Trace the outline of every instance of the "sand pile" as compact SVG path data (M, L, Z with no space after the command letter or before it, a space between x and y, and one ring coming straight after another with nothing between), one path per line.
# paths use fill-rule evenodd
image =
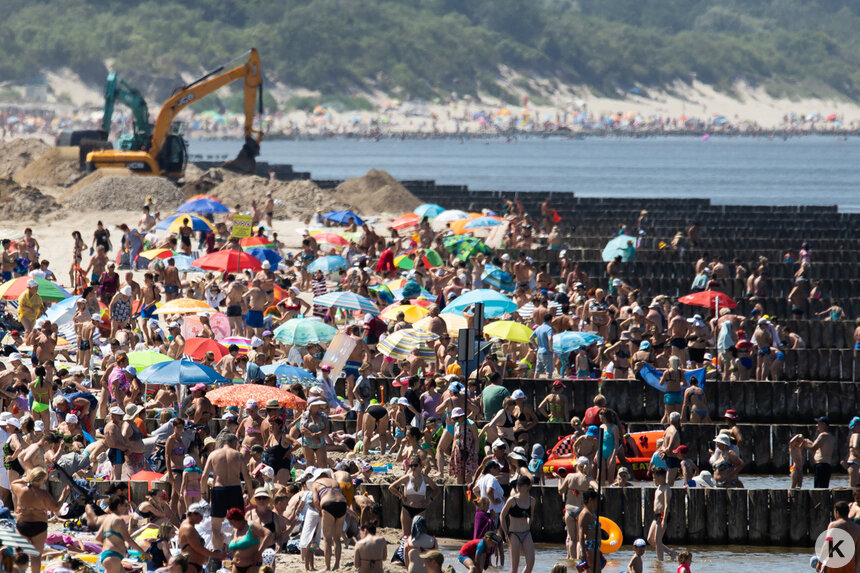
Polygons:
M9 178L0 180L0 219L6 220L37 219L59 209L60 205L51 197L44 194L36 188L22 186Z
M7 178L12 176L52 148L40 139L30 138L20 138L5 142L0 143L0 177Z
M73 184L84 175L79 169L79 149L75 147L56 147L48 150L15 174L14 178L18 183L25 185L55 187L66 187Z
M148 195L153 198L154 209L169 213L185 201L185 194L166 178L153 176L127 176L107 175L97 178L93 183L81 187L64 197L63 205L68 208L87 210L97 209L102 210L116 210L139 211Z
M393 177L385 171L372 169L365 176L346 180L335 189L335 195L338 200L353 206L359 214L374 215L385 213L399 216L404 213L410 212L423 202L404 187Z

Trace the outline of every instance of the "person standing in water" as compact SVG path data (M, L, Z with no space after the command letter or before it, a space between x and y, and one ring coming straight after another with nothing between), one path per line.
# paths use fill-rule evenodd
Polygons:
M671 490L666 481L666 470L662 468L656 468L653 472L654 483L657 488L655 493L653 509L654 517L649 529L648 538L649 543L656 547L657 560L662 561L664 552L669 554L670 558L675 558L676 553L663 544L663 538L668 523L669 507L671 496Z

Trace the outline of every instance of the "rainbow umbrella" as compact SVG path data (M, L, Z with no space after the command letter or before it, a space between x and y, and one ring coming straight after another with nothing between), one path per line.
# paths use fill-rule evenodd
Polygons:
M152 261L158 259L168 259L175 255L171 249L155 248L140 252L138 256L147 260Z
M188 298L180 298L165 303L161 305L155 310L153 314L169 315L170 314L189 314L211 312L215 312L214 308L204 301Z
M59 285L51 281L37 277L24 276L12 279L0 285L0 295L3 299L10 300L17 300L20 295L27 289L27 284L29 280L34 279L37 284L37 291L44 302L57 302L73 296Z
M251 237L240 239L239 243L242 248L246 250L252 247L256 247L271 248L275 246L273 242L269 239L265 237L257 235Z
M219 341L222 345L228 348L231 345L236 345L239 349L239 355L247 354L251 348L251 340L247 338L234 336L235 337L230 337L224 338Z

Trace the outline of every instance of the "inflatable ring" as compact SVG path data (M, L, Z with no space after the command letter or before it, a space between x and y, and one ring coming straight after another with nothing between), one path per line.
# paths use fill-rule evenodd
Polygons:
M600 516L600 520L601 530L609 535L608 539L601 540L601 553L606 554L614 552L621 548L623 537L620 527L613 521L603 516Z

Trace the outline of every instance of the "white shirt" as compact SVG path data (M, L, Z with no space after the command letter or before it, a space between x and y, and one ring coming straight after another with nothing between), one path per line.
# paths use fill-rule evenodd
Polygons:
M478 490L480 497L487 497L490 501L490 509L494 511L497 515L500 515L505 503L504 492L497 478L488 473L481 476L476 483L475 489ZM494 497L499 501L494 503L493 497L489 496L490 491L494 491Z

